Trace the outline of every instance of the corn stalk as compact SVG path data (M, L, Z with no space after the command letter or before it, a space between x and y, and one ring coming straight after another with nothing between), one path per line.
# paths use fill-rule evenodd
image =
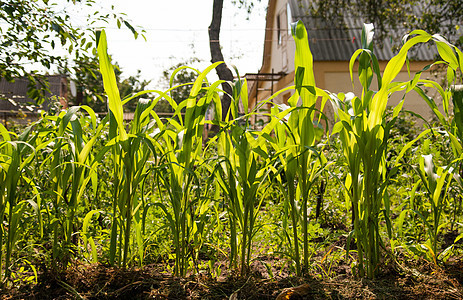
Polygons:
M181 102L178 106L173 101L169 101L175 111L175 115L164 124L159 120L158 125L161 142L160 155L160 164L156 169L158 188L161 202L154 203L163 210L168 220L168 224L173 236L173 243L175 254L175 266L174 273L181 276L185 276L188 269L190 258L195 259L195 253L202 243L202 234L204 215L207 210L210 201L200 192L201 181L198 171L203 163L203 130L205 123L205 114L212 102L220 108L220 100L217 89L221 81L209 84L205 76L221 62L210 65L204 72L198 72L198 76L191 89L189 97ZM185 117L183 121L182 112L185 108ZM168 200L168 204L163 201L166 197ZM165 195L160 194L165 190ZM220 118L220 114L215 116Z
M29 169L31 163L35 157L35 149L29 142L29 135L31 131L31 127L27 128L17 139L16 141L12 140L12 134L0 123L0 133L2 140L0 143L0 237L0 285L4 279L9 279L11 272L10 268L12 261L13 251L18 235L18 228L22 216L27 204L27 200L21 200L26 192L22 190L22 185L31 181L31 173Z
M139 100L134 115L134 119L130 125L130 129L127 133L123 120L123 104L138 96L154 91L146 91L138 93L122 102L117 85L113 67L108 56L105 32L101 31L98 41L98 53L100 61L100 70L102 74L105 91L108 97L109 119L109 143L102 149L103 153L111 149L114 171L113 175L114 185L113 195L114 199L112 210L113 216L110 239L110 251L109 256L110 262L113 266L117 257L117 263L125 268L130 257L132 225L135 224L135 242L140 263L142 264L144 252L142 229L143 202L138 195L138 188L144 179L147 171L146 164L150 155L157 156L156 142L150 135L156 123L150 121L150 114L157 117L152 110L161 97L160 96L152 101Z
M360 82L363 88L361 97L346 95L342 93L332 99L336 114L339 120L333 130L333 134L339 132L349 170L349 176L344 184L350 196L354 214L354 229L353 234L357 242L358 264L359 275L373 278L378 273L381 257L380 246L383 242L379 233L380 215L382 211L390 235L389 199L386 195L386 191L388 179L397 169L387 175L385 167L385 157L389 133L403 105L403 100L395 107L390 121L386 121L385 111L389 96L393 93L400 91L407 93L417 87L418 82L425 82L419 78L422 73L418 73L408 82L393 82L406 62L408 52L414 45L429 41L432 36L420 30L412 32L413 37L406 41L397 55L390 59L381 77L378 61L372 50L374 29L372 24L365 24L362 33L362 49L357 50L353 55L350 61L350 75L353 83L353 70L354 62L359 58L358 72ZM375 92L370 88L374 75L376 75L379 90Z
M328 94L316 87L313 71L313 58L309 46L307 32L301 21L292 24L292 34L296 43L295 64L295 86L287 89L294 89L295 92L288 101L289 106L272 107L272 120L262 131L261 135L267 139L275 150L286 179L287 196L284 198L289 202L292 230L294 253L294 260L296 264L296 271L298 275L308 271L310 255L308 225L309 221L308 214L308 205L312 187L328 163L321 150L317 148L317 144L323 134L323 130L316 125L321 119L321 113L328 98ZM299 223L302 228L303 253L302 260L302 267L299 249L298 227ZM320 96L320 111L316 108L317 100ZM268 101L277 96L273 95ZM275 133L273 138L270 132Z

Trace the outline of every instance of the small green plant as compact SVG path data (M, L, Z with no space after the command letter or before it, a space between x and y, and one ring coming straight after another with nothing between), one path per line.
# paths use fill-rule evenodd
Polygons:
M435 167L432 160L432 154L421 156L419 167L414 168L421 179L416 184L417 186L422 185L425 189L426 196L429 200L430 208L430 218L427 213L414 210L422 220L428 232L428 239L424 245L428 250L433 261L437 264L439 254L438 251L438 235L445 223L441 225L441 219L447 200L449 187L451 182L452 174L452 169L440 167ZM413 189L416 193L416 188Z
M20 232L19 227L21 219L28 204L27 200L22 198L27 194L26 188L31 181L31 163L35 157L35 148L32 146L34 137L30 137L32 126L26 128L21 135L17 136L17 140L13 140L15 134L11 133L0 123L0 133L1 137L0 146L0 242L0 284L2 284L4 279L9 279L11 272L10 268L12 261L14 247L19 236Z
M105 121L96 126L96 116L91 108L85 106L81 107L73 107L66 111L62 111L55 120L58 127L55 132L47 132L51 141L52 151L50 157L50 178L52 183L53 193L52 199L53 203L54 213L50 223L54 233L53 250L53 256L56 263L58 259L65 262L68 259L73 247L77 245L74 234L77 230L76 215L82 206L82 198L88 184L92 179L95 184L95 170L90 167L93 162L92 148L105 125ZM86 111L91 119L93 135L89 138L82 128L82 123L84 123L79 116L79 110Z
M287 202L289 203L292 232L292 243L294 251L294 260L296 264L296 273L300 275L308 271L310 252L309 245L308 216L309 198L314 185L327 165L327 161L319 147L317 150L317 145L324 130L314 125L320 121L321 117L316 117L316 107L317 98L321 97L320 111L322 111L325 103L329 97L327 93L316 87L313 71L313 59L309 48L307 32L302 22L292 23L292 34L296 44L295 67L295 87L289 87L296 90L288 102L289 106L273 106L272 111L272 120L262 131L261 135L269 141L276 153L275 157L281 165L281 173L285 175L286 190L280 176L278 181ZM298 227L299 223L302 230L303 251L302 260L300 256ZM274 94L269 101L278 94ZM273 130L274 136L270 135Z
M206 79L207 74L219 64L215 63L202 72L198 72L198 76L192 87L188 98L183 100L178 106L174 102L170 101L175 111L174 117L168 120L166 124L158 121L159 134L163 141L160 151L160 166L156 169L158 188L159 193L163 190L168 191L166 196L159 199L168 199L169 206L162 202L156 203L164 212L168 220L168 226L172 232L175 255L175 266L174 273L184 277L190 266L190 259L195 259L196 254L203 242L202 232L204 228L205 214L209 206L210 198L200 190L202 182L198 172L204 162L202 155L203 145L203 131L206 111L212 102L220 110L220 100L217 89L219 82L209 85ZM185 110L184 122L181 113ZM170 90L177 88L173 86Z
M157 152L155 147L156 141L150 136L156 124L149 119L150 113L157 117L152 110L161 96L152 101L140 100L137 104L133 120L130 125L130 129L127 133L123 120L123 103L120 97L115 77L114 70L107 53L107 45L105 32L101 31L98 40L98 53L100 61L100 70L103 77L104 87L108 96L109 130L109 142L98 155L100 158L110 149L114 166L113 177L114 182L112 214L112 222L110 238L110 249L109 258L112 266L116 261L125 268L130 257L132 229L134 224L136 246L140 264L143 262L144 252L143 232L142 227L143 210L147 209L142 196L138 197L140 188L146 176L147 169L146 165L148 160L152 156L157 157ZM144 91L125 99L124 103L151 91Z
M413 31L400 50L398 54L389 61L381 76L378 60L372 51L374 29L372 24L365 24L362 33L362 49L357 50L353 55L350 61L350 75L353 83L353 69L354 63L359 57L358 71L360 83L363 87L361 97L341 93L333 98L332 102L339 121L335 124L332 134L339 133L343 145L343 149L349 170L349 174L345 182L345 187L350 196L353 210L354 226L353 235L356 241L359 260L358 265L359 276L375 277L379 270L381 254L379 246L383 243L380 233L380 226L381 214L386 222L389 237L391 237L390 202L387 191L388 179L399 170L395 166L391 172L387 172L385 161L390 133L404 102L404 99L395 107L390 120L386 119L386 107L390 94L405 90L405 95L412 90L417 88L418 84L430 84L428 80L420 80L421 72L417 73L409 82L397 82L393 81L407 61L407 53L414 45L427 42L434 37L421 30ZM372 91L371 84L375 74L379 91Z
M218 174L217 179L219 184L227 198L226 208L228 212L230 231L230 266L236 267L239 258L240 262L241 275L245 275L249 271L252 249L252 241L257 229L256 222L262 203L263 197L258 198L258 192L266 182L269 171L266 165L268 159L266 145L259 142L255 132L250 130L250 113L240 117L238 115L240 100L244 107L244 111L248 112L247 82L238 80L233 87L232 103L228 116L227 122L219 132L217 140L217 148L219 163L217 170Z

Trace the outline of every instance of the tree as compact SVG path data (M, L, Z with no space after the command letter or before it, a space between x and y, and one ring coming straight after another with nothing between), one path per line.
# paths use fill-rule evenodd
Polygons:
M30 83L28 96L40 103L43 101L48 85L44 77L39 75L38 69L50 70L55 65L71 65L64 62L71 60L78 62L82 60L87 60L92 54L88 49L94 49L95 41L92 27L79 27L73 23L71 8L79 6L88 8L95 4L95 0L63 0L60 5L49 0L0 0L0 33L2 37L0 43L0 77L10 82L19 77L27 77ZM119 28L123 24L133 32L134 36L138 37L138 31L126 20L119 14L114 12L113 5L110 13L90 12L86 17L86 24L96 25L107 24L110 20L114 20ZM72 57L72 60L56 53L59 44Z
M308 12L314 16L326 20L328 24L344 25L344 16L348 15L359 18L365 22L373 23L375 27L375 34L378 40L383 40L388 37L399 37L405 33L415 29L421 29L431 33L438 33L443 35L453 43L462 44L463 40L461 31L459 35L459 27L463 22L463 12L461 0L431 0L427 1L411 0L350 0L346 1L340 0L315 0L310 2L312 6Z
M211 55L211 62L214 63L220 61L225 61L221 50L220 41L220 32L223 7L223 0L213 0L213 11L211 24L208 29ZM230 106L231 101L230 96L232 93L232 87L227 83L223 83L222 87L225 92L221 100L222 106L222 120L225 120L226 115ZM234 78L232 72L224 62L215 69L220 80L224 80L230 82L232 82ZM238 8L247 10L248 14L250 14L255 3L251 0L233 0L232 3L238 6ZM259 2L261 0L253 0Z
M102 82L102 76L99 69L99 59L95 56L83 57L74 62L74 66L70 67L66 65L60 67L60 72L69 75L74 74L72 80L74 82L76 90L76 95L71 95L69 102L73 105L87 105L97 112L103 112L107 111L106 102L106 94ZM132 75L125 79L121 80L122 76L122 72L116 61L114 64L116 79L118 83L121 99L142 91L149 85L150 81L142 80L140 69L136 75ZM135 111L138 98L132 100L124 105L124 110L131 112Z
M223 0L213 0L213 14L211 23L208 29L209 31L209 36L211 56L211 62L214 63L220 61L225 61L222 53L219 39L222 16L223 4ZM232 95L232 89L230 85L225 82L222 86L225 93L222 97L221 101L222 105L222 120L225 120L231 102L230 95ZM225 63L218 65L216 71L218 76L220 80L224 80L230 82L232 82L234 78L232 73Z

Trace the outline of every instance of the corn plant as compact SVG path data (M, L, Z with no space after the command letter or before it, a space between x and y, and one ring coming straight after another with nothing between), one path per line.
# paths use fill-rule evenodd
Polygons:
M295 92L289 100L289 106L272 107L272 121L262 130L262 135L268 139L276 152L286 179L286 192L285 200L289 202L292 230L294 253L294 260L296 264L296 271L298 275L308 271L310 257L308 223L308 203L312 187L326 166L327 162L322 152L317 148L317 144L322 134L323 130L314 125L322 118L315 115L317 98L321 97L319 115L329 97L327 93L316 87L313 71L313 59L309 46L307 32L302 22L292 23L292 34L296 44L295 67ZM302 268L299 252L298 224L301 224L303 247ZM274 130L274 138L269 134Z
M239 230L241 226L243 218L243 214L242 195L238 184L237 175L236 149L235 149L229 132L235 128L240 127L237 120L239 99L242 96L242 102L245 112L248 113L248 98L245 92L241 96L240 90L247 91L247 82L242 83L239 79L233 87L233 95L229 95L233 102L226 116L226 121L229 123L222 124L222 128L219 132L208 144L209 145L216 143L217 147L218 165L213 169L216 179L216 186L223 191L223 201L221 201L222 196L217 190L216 201L222 202L227 211L229 231L229 245L230 243L229 266L237 269L239 257ZM221 105L215 105L215 114L222 115L222 109ZM246 128L249 120L247 118L243 127ZM243 269L245 265L241 265Z
M239 265L242 276L248 273L252 250L252 241L257 231L256 220L262 204L263 197L258 200L258 192L266 183L269 172L268 165L269 159L266 146L256 132L250 131L250 116L254 113L248 114L248 98L247 81L237 80L233 85L232 103L228 112L226 122L216 137L217 141L217 152L219 163L215 169L218 173L217 180L224 194L226 200L225 204L228 214L230 233L230 266L235 268ZM243 106L246 115L239 117L239 108L240 102ZM215 138L211 142L216 142Z
M228 218L229 234L229 246L230 250L229 259L229 266L232 268L237 268L239 256L239 244L238 233L240 228L239 223L243 216L243 212L240 189L236 177L236 166L234 148L230 136L225 133L220 133L217 142L218 148L217 152L219 161L219 164L214 171L219 174L215 176L217 179L217 187L223 191L224 205L223 205L226 209ZM216 198L220 202L222 196L220 193Z
M77 245L75 238L75 234L78 230L76 222L76 214L79 209L87 203L82 203L82 198L87 188L87 185L91 180L94 185L96 181L96 171L90 167L93 162L92 148L105 124L105 122L100 123L97 127L96 116L92 109L86 106L80 107L72 107L66 111L62 111L55 119L58 127L54 133L53 144L53 149L50 157L50 177L53 187L53 210L51 220L51 225L54 231L53 250L53 258L57 261L60 250L66 256L69 252L72 245ZM81 109L89 114L92 124L93 134L89 139L83 131L81 121L77 114ZM64 243L60 249L59 245L62 238Z
M442 37L438 35L428 35L423 33L431 38L435 42L440 58L435 64L444 64L447 68L446 84L442 85L436 82L429 80L420 80L414 89L425 101L429 106L439 121L450 141L454 159L444 172L441 167L437 168L438 175L431 176L434 169L431 158L427 157L421 159L419 168L415 167L419 174L422 182L426 188L427 194L430 199L434 223L433 225L425 223L429 231L431 246L428 247L435 261L437 260L437 247L436 242L441 211L445 201L439 197L438 199L434 198L436 186L436 179L440 188L444 185L441 181L450 174L448 181L449 183L453 178L459 192L463 191L463 185L461 179L463 172L463 166L462 162L463 156L463 92L461 83L463 64L463 54L461 50L448 42ZM431 88L437 91L443 105L443 114L438 108L433 98L429 97L422 88ZM454 217L451 228L453 228L458 207L455 203L454 210ZM447 197L448 182L441 197ZM452 101L453 107L453 114L450 110L450 100ZM461 204L461 197L456 195L455 200L459 199ZM425 180L425 173L429 180Z
M461 215L462 202L461 191L463 191L463 183L461 179L463 175L463 165L461 161L461 158L463 154L461 150L463 147L463 93L462 86L460 85L452 88L452 98L454 114L453 123L453 135L458 138L460 148L454 139L452 139L452 143L453 147L454 155L456 159L454 163L456 169L453 175L459 191L461 195L456 195L454 203L453 220L451 224L451 231L453 229L457 216ZM460 236L460 238L463 237L463 232ZM461 71L461 65L460 68Z
M144 250L143 245L142 229L143 203L138 196L138 188L144 180L147 171L146 164L151 155L156 156L155 141L149 135L152 131L155 123L150 121L149 116L160 97L152 101L139 101L134 114L134 119L130 125L130 129L128 133L123 122L123 103L120 97L115 77L114 70L107 53L107 45L105 31L100 31L98 41L98 53L100 61L100 70L102 74L105 91L108 97L109 119L109 142L99 155L100 156L110 149L114 166L113 178L114 182L111 232L110 237L110 248L109 259L112 266L116 261L125 268L128 262L131 242L132 227L135 223L135 242L140 262L142 264ZM124 100L126 102L150 91L144 91Z
M420 179L416 184L416 186L424 186L426 196L429 200L430 208L430 218L422 212L415 210L415 212L422 220L428 232L428 239L424 245L428 250L435 264L437 264L437 260L439 255L438 250L438 232L447 224L441 224L441 217L447 201L449 187L451 182L453 168L444 169L443 167L435 167L432 158L432 154L421 156L419 167L414 167L420 178ZM416 187L412 190L416 192L417 188Z
M202 244L202 233L205 214L209 206L210 200L206 195L202 194L200 188L202 184L198 173L204 161L202 149L203 145L203 132L206 111L212 102L217 106L220 102L217 88L221 81L209 85L205 77L218 63L209 66L204 72L198 72L198 76L190 91L189 97L181 102L178 106L170 99L170 103L175 111L175 115L164 124L159 119L157 123L160 134L160 160L159 165L156 169L156 178L161 201L156 203L164 212L168 220L168 225L173 236L173 243L175 254L175 262L174 275L185 276L189 266L190 258L195 259L196 252ZM181 113L185 109L184 121ZM165 196L161 195L162 191L166 191ZM163 202L167 197L168 203Z
M10 132L0 123L0 134L2 139L0 143L0 247L0 283L2 283L4 278L9 279L11 272L10 268L12 260L13 251L18 235L18 229L23 213L29 201L23 199L28 194L26 189L31 181L31 174L30 166L31 162L35 157L35 148L30 143L30 137L31 127L27 128L22 134L17 137L17 140L13 140L14 134Z
M409 82L392 82L399 73L407 60L407 54L410 48L417 44L429 41L433 37L421 30L413 31L397 55L390 59L381 77L378 61L372 51L374 29L372 24L365 24L362 33L362 49L357 50L353 55L350 61L350 75L353 83L353 70L354 62L359 58L358 70L360 83L363 87L361 97L347 97L342 93L333 98L332 103L339 121L333 129L333 133L339 133L349 170L349 175L345 182L345 186L350 195L354 216L354 235L357 245L359 275L371 278L377 274L380 263L380 246L382 242L379 229L380 221L380 213L382 212L387 225L389 236L391 232L391 224L389 216L390 203L387 194L387 187L388 177L392 176L397 170L387 173L385 163L389 133L403 105L403 100L394 108L391 120L387 121L385 117L386 107L390 94L400 91L407 93L417 87L417 83L430 84L425 80L420 79L421 72L417 73ZM371 89L371 84L375 74L379 90L376 92Z

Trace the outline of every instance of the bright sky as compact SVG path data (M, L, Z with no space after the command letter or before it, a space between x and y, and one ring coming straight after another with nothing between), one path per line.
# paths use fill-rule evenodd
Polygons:
M109 51L113 58L122 68L124 78L136 74L137 70L141 70L143 79L152 80L151 88L159 87L159 79L163 70L194 57L201 59L203 63L193 66L202 69L206 68L210 63L210 54L208 36L208 30L212 17L212 0L172 0L168 1L154 0L112 0L117 12L125 12L132 25L142 26L146 31L146 42L141 36L135 41L130 30L123 26L122 29L112 28L107 29ZM247 13L232 4L230 0L225 0L220 39L225 60L230 65L236 65L241 74L258 71L262 64L263 44L265 28L265 12L266 0L256 4L255 8L247 21ZM217 79L215 72L209 79L213 80Z

